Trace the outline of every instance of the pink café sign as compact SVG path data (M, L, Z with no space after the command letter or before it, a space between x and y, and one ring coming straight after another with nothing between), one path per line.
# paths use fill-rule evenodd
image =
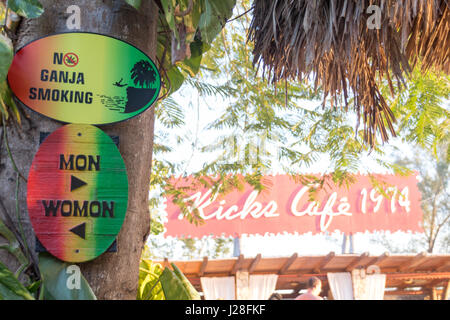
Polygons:
M193 191L183 200L191 204L188 208L191 213L196 208L199 215L204 219L204 223L197 226L191 223L182 215L179 207L172 202L172 198L166 198L168 221L166 225L166 236L202 237L207 235L224 236L238 236L242 234L289 233L317 233L338 231L348 233L382 231L400 231L423 232L420 200L421 196L417 186L416 176L374 175L381 184L385 194L381 193L379 188L373 186L368 176L358 175L355 183L350 185L348 189L344 186L340 187L331 185L320 191L313 202L309 200L309 187L297 183L289 175L264 176L269 182L270 187L258 193L248 184L243 191L236 190L221 196L212 196L211 190L204 188ZM191 183L192 177L179 180L178 186L186 186Z

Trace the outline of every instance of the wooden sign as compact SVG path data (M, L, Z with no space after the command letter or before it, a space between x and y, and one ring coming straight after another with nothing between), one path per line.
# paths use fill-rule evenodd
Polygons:
M135 47L123 41L107 36L91 33L74 32L53 35L36 40L24 46L16 53L8 74L8 83L15 96L25 105L37 112L53 119L68 123L95 124L108 124L126 120L141 113L150 107L158 97L160 90L161 82L157 67L147 55Z
M82 262L92 260L107 250L115 239L121 228L126 214L128 199L128 180L124 162L117 147L108 135L94 126L81 124L70 124L60 128L48 136L43 142L33 160L28 178L27 191L27 206L33 228L37 237L46 250L61 260L69 262Z
M189 177L172 180L180 188L190 189L184 199L191 214L198 214L205 222L201 225L195 225L189 222L171 196L166 197L168 219L166 236L178 236L201 237L210 235L223 236L235 236L245 234L288 233L295 234L331 232L338 231L348 233L383 231L400 231L423 232L420 200L421 196L417 186L417 175L403 176L373 174L380 186L375 187L367 175L355 175L356 182L348 187L335 185L331 181L316 193L315 201L309 198L309 186L301 185L288 175L264 176L264 181L268 187L259 193L246 183L242 190L234 190L221 196L213 195L212 190L200 185L196 186L194 177Z

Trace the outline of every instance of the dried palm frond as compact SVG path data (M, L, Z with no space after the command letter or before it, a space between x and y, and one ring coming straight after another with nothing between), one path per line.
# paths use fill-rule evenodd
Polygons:
M405 85L404 76L410 73L412 65L420 58L424 69L434 68L449 73L450 27L450 9L446 0L376 0L370 1L352 0L253 0L253 16L249 31L249 40L254 42L254 57L253 64L259 68L262 64L262 74L268 76L270 82L275 83L282 80L313 80L316 88L320 86L324 93L324 104L330 95L332 107L342 101L347 109L351 97L358 116L362 116L364 127L364 139L372 148L376 142L376 135L379 133L383 142L389 140L389 133L395 137L394 125L395 119L378 86L379 79L387 79L391 93ZM373 16L368 9L372 5L376 5L380 10L381 16L378 28L369 28L368 21Z

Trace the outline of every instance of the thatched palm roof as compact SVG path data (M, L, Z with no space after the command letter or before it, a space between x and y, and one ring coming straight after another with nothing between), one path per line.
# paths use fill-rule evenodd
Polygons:
M365 141L373 147L376 134L380 133L382 140L387 141L389 137L388 131L395 136L395 132L392 123L396 121L380 90L378 84L380 79L387 79L392 92L395 86L401 88L404 83L404 76L410 72L413 65L420 59L424 70L434 68L449 73L450 27L450 11L448 1L444 0L301 0L253 0L253 17L249 32L249 40L254 42L254 64L262 67L263 72L274 83L284 80L296 80L313 79L316 87L321 87L324 92L324 104L327 96L332 96L331 103L336 105L342 100L347 108L352 97L355 109L363 117ZM369 29L367 21L373 25L375 12L367 9L371 5L378 5L381 10L380 28Z

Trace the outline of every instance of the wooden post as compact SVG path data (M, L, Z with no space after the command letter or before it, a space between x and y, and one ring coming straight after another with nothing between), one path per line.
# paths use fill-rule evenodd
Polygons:
M442 293L441 298L443 300L449 300L450 298L450 281L449 279L444 287L444 289Z
M431 292L431 299L434 300L438 300L437 294L437 290L436 287L432 287Z
M250 298L249 285L249 273L246 271L237 271L235 276L236 282L236 300L249 300Z
M202 263L199 271L198 276L201 277L203 276L207 266L208 262L208 258L209 257L205 256Z

